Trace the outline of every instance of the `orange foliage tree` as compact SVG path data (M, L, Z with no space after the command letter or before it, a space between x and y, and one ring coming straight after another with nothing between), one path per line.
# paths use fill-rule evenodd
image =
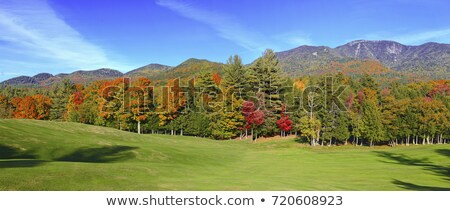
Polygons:
M13 108L13 118L38 119L39 120L48 119L50 114L50 110L52 103L51 99L43 95L37 94L32 96L26 96L22 98L18 97L13 98L11 101Z
M221 84L221 80L222 80L219 74L220 73L214 73L212 76L212 80L213 80L215 84L219 86Z

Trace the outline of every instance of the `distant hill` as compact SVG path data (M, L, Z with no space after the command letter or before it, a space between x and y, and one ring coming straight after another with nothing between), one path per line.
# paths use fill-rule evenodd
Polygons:
M13 86L18 85L31 86L36 85L40 85L41 82L53 77L53 75L48 73L41 73L31 77L29 76L21 76L13 78L10 79L2 82L1 84L6 85L11 85Z
M170 66L159 64L151 64L135 69L124 74L125 77L129 77L134 78L143 77L152 78L163 73L164 72L169 70L173 68Z
M39 82L45 81L46 80L52 77L53 77L53 75L49 73L40 73L34 76L32 77Z
M66 78L68 78L75 83L83 84L98 80L109 79L120 77L123 75L120 71L106 68L94 70L81 70L68 74L63 73L54 75L47 73L41 73L31 77L27 76L21 76L10 79L2 82L1 84L6 85L13 85L32 86L36 85L43 86L49 86L53 84L61 81Z
M155 84L161 83L165 83L167 80L177 78L183 78L194 77L198 73L202 71L222 72L224 64L201 59L191 58L174 67L158 64L152 64L141 67L124 74L125 77L137 78L138 77L146 77L152 80Z
M41 83L41 85L51 85L51 84L59 82L66 78L70 79L73 82L77 84L86 84L95 81L99 80L112 79L123 76L123 73L117 70L105 68L100 68L102 69L92 70L79 70L69 74L58 74L53 77L49 78Z
M190 58L177 66L155 77L153 80L163 80L177 78L183 78L192 77L196 75L198 73L202 71L208 71L221 73L223 70L224 64L201 59Z
M384 65L396 71L421 74L436 78L448 78L450 75L450 44L428 43L416 46L411 46L405 45L392 41L377 41L357 40L335 48L323 46L302 46L289 50L276 53L283 67L288 73L299 74L309 73L315 70L320 70L331 62L346 62L352 60L375 60L380 62Z
M223 68L223 64L209 61L208 60L191 58L187 60L175 67L158 64L150 64L128 72L124 74L117 70L105 68L94 70L81 70L70 73L62 73L54 76L47 73L41 73L32 77L24 76L16 77L2 82L3 85L37 86L50 86L61 81L66 78L78 84L85 84L99 80L107 80L122 77L129 77L133 79L140 77L145 77L150 79L156 83L165 83L168 79L194 77L199 72L203 71L222 72Z

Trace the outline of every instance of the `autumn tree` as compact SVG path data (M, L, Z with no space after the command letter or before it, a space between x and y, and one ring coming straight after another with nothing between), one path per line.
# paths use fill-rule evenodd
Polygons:
M242 112L245 117L246 125L245 123L245 128L247 129L251 129L251 133L252 141L254 140L256 143L257 137L257 130L260 125L264 123L265 119L265 114L261 110L257 110L257 109L254 102L249 101L245 101L242 106Z
M244 120L245 118L242 113L238 112L230 112L218 111L220 112L215 112L210 115L210 123L211 133L214 138L219 139L230 139L234 137L238 136L238 134L242 129L244 125Z
M151 81L146 78L140 77L132 84L133 86L128 88L125 92L125 113L130 114L129 119L130 117L132 122L136 122L138 135L141 133L141 123L147 119L148 113L152 110L153 106L153 90L151 86Z
M31 96L26 96L22 98L18 97L13 98L11 103L13 107L13 117L16 118L33 119L44 120L49 119L50 115L50 110L52 103L51 99L49 97L38 94Z
M280 136L286 136L286 132L287 132L291 131L292 127L292 121L289 119L289 115L286 114L286 106L284 105L283 104L282 109L281 117L278 121L277 119L277 125L280 129L281 132Z
M100 86L94 88L98 88L96 96L98 104L99 115L102 119L104 121L104 125L111 127L115 127L121 130L124 129L129 129L126 123L126 120L124 114L124 104L125 92L128 88L130 86L130 82L128 78L119 78L114 80L101 82Z
M211 72L207 71L202 71L197 78L197 80L196 87L199 89L200 93L199 99L199 103L201 106L201 111L211 112L216 111L221 109L223 105L220 102L223 96L221 90L216 84L213 79Z
M177 118L180 114L181 110L186 106L186 100L182 92L179 79L170 80L168 86L162 88L162 96L160 97L161 101L160 106L156 110L158 113L160 120L160 127L166 126L165 127L169 126L168 130L170 130L172 135L176 134L175 133L175 129L174 124L170 124L170 122ZM213 80L210 78L211 82Z
M300 132L300 136L305 137L307 138L311 145L311 146L315 146L319 137L318 135L321 127L321 125L320 121L315 118L314 116L310 118L310 117L305 115L299 119L299 123L296 129Z
M222 78L221 78L219 73L213 73L212 75L212 79L217 86L221 85Z

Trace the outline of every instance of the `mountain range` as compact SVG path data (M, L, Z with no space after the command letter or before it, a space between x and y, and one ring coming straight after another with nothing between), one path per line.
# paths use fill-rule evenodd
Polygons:
M417 73L433 77L448 77L450 72L450 44L443 44L431 42L416 46L411 46L405 45L392 41L378 41L356 40L335 48L323 46L302 46L289 50L277 53L284 70L289 73L310 73L322 68L326 65L333 61L364 60L373 60L378 61L390 69L401 72L410 72Z
M356 40L335 48L324 46L308 46L304 45L287 51L277 52L278 57L282 68L289 76L296 76L327 73L343 71L350 74L361 74L365 72L376 73L409 74L413 74L419 77L424 76L428 78L450 78L450 44L443 44L431 42L416 46L405 45L392 41L378 41ZM75 83L87 83L98 80L115 78L120 77L129 77L133 78L142 77L147 77L155 81L165 80L171 78L192 76L196 73L203 70L207 70L220 73L223 69L224 64L205 60L191 58L180 64L174 67L160 64L151 64L123 73L117 70L105 68L88 71L79 70L69 74L60 74L54 75L47 73L41 73L34 76L21 76L10 79L3 82L0 84L13 85L35 85L48 86L65 78L69 78Z

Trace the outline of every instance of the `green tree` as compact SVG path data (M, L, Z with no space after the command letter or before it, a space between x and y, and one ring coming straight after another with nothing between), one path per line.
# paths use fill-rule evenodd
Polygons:
M234 94L236 98L239 96L246 97L246 94L249 89L249 79L248 72L247 68L243 65L242 60L238 55L234 55L229 57L225 66L224 67L223 80L222 84L229 95ZM231 99L227 96L228 103L231 103Z
M347 141L350 137L350 133L349 128L350 124L348 114L347 116L347 112L343 111L340 111L337 116L337 118L336 125L334 130L333 135L337 140L345 143L346 145L347 143Z
M64 78L61 83L57 83L53 85L50 92L50 96L52 100L53 104L53 105L50 111L50 119L57 120L61 120L66 119L67 106L69 102L70 97L73 93L75 90L75 85L69 80L71 79Z
M381 141L384 136L384 130L381 118L382 118L380 110L376 100L375 90L366 89L367 92L366 97L362 104L362 114L363 130L362 130L364 138L369 141L371 147L374 144L372 143Z
M7 97L3 95L0 95L0 118L9 118L11 115L11 111L10 106L11 108L9 101Z
M279 61L274 51L269 49L264 52L262 57L258 58L252 66L250 72L253 76L253 78L258 78L257 91L264 94L264 103L265 109L276 113L280 113L283 102L281 100L281 96L284 92L283 86L284 82L282 75L282 71L280 66Z

